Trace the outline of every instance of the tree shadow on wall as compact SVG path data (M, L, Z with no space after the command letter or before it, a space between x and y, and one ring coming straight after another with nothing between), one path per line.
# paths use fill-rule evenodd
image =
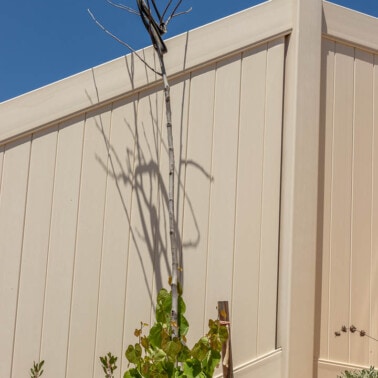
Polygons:
M131 97L113 104L110 137L106 135L101 115L96 123L98 129L101 133L108 153L108 161L104 161L99 155L95 157L110 179L114 180L120 201L128 223L125 227L125 232L129 232L130 240L133 244L143 273L143 278L152 304L154 295L152 289L154 284L157 290L168 284L163 281L163 271L170 272L170 263L171 259L169 233L168 206L168 150L166 140L166 127L163 115L165 111L163 100L164 96L159 86L144 92L138 96ZM198 246L201 236L189 193L185 191L185 179L186 169L190 166L200 171L207 179L212 180L211 176L200 165L186 157L186 143L187 128L185 116L187 101L186 81L182 79L182 91L180 95L181 106L174 109L180 109L180 114L176 114L173 122L175 143L176 147L175 154L175 228L180 259L180 266L183 267L182 249L193 249ZM112 145L112 131L113 127L125 127L133 141L126 140L123 154ZM190 216L195 231L188 240L183 240L183 211L185 207L185 217ZM113 124L113 112L119 108L127 106L130 113L123 117L121 125ZM154 270L154 283L144 264L149 260ZM124 193L127 187L131 193L132 199L126 198ZM181 83L176 81L172 85Z

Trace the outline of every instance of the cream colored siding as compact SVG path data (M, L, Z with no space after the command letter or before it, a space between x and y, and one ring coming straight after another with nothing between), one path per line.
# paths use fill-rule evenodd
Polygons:
M175 185L177 230L188 319L190 324L189 345L206 331L208 319L217 317L216 302L226 300L230 302L234 372L236 377L287 378L305 377L334 378L344 369L378 364L378 342L350 333L335 337L334 332L353 324L374 337L378 337L378 253L378 112L378 20L319 0L273 0L167 41L166 71L170 74L176 166ZM0 105L0 377L18 378L28 373L33 360L46 360L45 375L60 378L103 377L98 357L110 351L120 358L116 377L120 378L127 367L124 352L140 322L154 323L154 300L159 289L169 284L170 252L167 210L167 183L168 167L164 99L160 78L132 55L126 56ZM151 46L140 52L151 66L157 63Z
M324 39L323 52L323 120L324 166L321 174L324 178L323 204L323 248L321 345L320 352L320 359L355 365L378 365L376 341L350 333L335 337L334 332L339 330L344 325L348 327L352 324L376 337L378 313L375 304L376 290L376 244L374 235L378 234L376 214L373 210L377 199L376 185L377 175L375 164L377 147L376 142L376 100L377 96L375 54L337 42Z
M0 351L3 363L0 366L0 375L6 377L11 376L12 362L16 321L18 302L18 297L21 260L22 256L25 212L26 208L26 194L28 186L28 177L31 142L29 137L5 147L3 158L2 181L0 203L0 239L2 244L1 253L0 275L1 279L0 292L1 304L0 311L1 317L0 338ZM27 300L31 301L32 297Z
M21 257L19 271L19 282L13 352L14 356L12 372L14 376L22 376L24 361L34 360L39 354L41 335L41 320L43 316L46 268L47 264L49 244L53 188L54 181L57 133L57 128L55 127L50 130L37 133L33 136L29 164L28 185L22 242ZM32 348L25 348L25 344L29 344Z
M59 125L54 183L54 190L51 217L49 252L47 263L45 278L46 285L45 292L44 312L41 327L40 357L50 362L57 377L63 377L66 369L67 350L69 345L68 335L72 293L72 283L73 279L78 211L78 202L80 187L80 182L84 125L84 117L80 117L69 122ZM27 361L23 361L24 369Z
M153 86L61 123L55 124L22 140L6 145L2 154L1 214L2 270L1 352L3 356L0 376L19 377L28 371L32 360L46 359L46 374L58 377L102 377L98 357L110 351L121 358L118 378L128 365L122 355L128 344L134 342L133 330L143 321L152 324L154 317L152 305L158 289L167 285L170 266L166 174L168 168L164 105L160 86ZM270 355L276 348L279 198L280 184L284 39L279 38L176 78L172 82L172 101L176 162L177 227L184 271L184 295L188 303L188 318L191 325L190 343L207 329L207 319L217 317L217 300L230 300L235 367L248 372L247 366L255 359L259 370L259 357L268 355L275 373L279 374L280 354Z

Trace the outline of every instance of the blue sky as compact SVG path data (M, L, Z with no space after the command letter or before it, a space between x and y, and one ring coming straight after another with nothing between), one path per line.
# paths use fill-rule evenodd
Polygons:
M105 0L30 0L4 1L1 5L0 22L0 102L61 79L128 53L124 47L118 44L99 29L90 18L87 12L88 7L106 27L137 49L151 44L138 17L110 6ZM169 27L167 38L260 3L262 0L183 0L182 9L193 7L192 13L173 20ZM332 0L336 3L378 17L378 0ZM134 6L136 0L124 0L125 5ZM166 0L157 0L157 4L166 4ZM119 3L123 0L114 0Z

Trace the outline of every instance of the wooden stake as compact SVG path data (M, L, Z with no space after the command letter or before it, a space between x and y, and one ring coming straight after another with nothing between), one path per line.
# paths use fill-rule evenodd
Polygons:
M228 330L229 336L227 342L223 344L222 351L222 358L223 378L234 378L233 371L232 351L231 346L231 330L229 312L229 308L228 301L218 301L218 314L219 320L226 323Z

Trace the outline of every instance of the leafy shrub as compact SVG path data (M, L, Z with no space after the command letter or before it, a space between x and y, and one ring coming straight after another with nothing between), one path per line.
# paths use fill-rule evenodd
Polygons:
M109 353L108 354L102 357L100 357L101 364L104 372L105 374L105 378L114 378L114 374L113 373L117 368L116 363L117 359L118 358Z
M228 331L226 326L220 324L220 320L209 320L209 332L197 342L191 350L186 346L186 337L189 327L188 322L184 316L186 306L180 294L179 298L178 319L179 337L172 337L172 327L171 320L172 296L167 290L163 289L157 295L156 316L156 322L151 328L148 335L143 335L143 328L148 325L141 323L141 327L135 330L134 334L138 339L137 343L128 347L125 354L131 368L125 372L124 378L162 378L185 377L190 378L194 377L209 378L213 376L216 367L221 359L222 344L228 339Z
M44 360L43 360L38 363L34 362L33 363L33 368L30 369L30 374L31 378L38 378L43 374L43 370L42 368L44 364Z
M378 371L375 371L373 366L372 365L369 369L365 369L358 371L357 370L353 371L344 371L341 376L338 376L338 378L378 378Z

